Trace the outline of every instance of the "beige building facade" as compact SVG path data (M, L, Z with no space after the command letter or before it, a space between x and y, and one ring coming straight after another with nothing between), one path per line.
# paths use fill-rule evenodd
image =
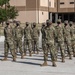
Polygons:
M16 8L18 11L19 16L16 18L18 20L22 22L23 23L28 22L32 23L33 22L40 23L44 22L48 19L50 19L54 22L56 22L59 17L60 19L61 17L62 21L69 19L67 20L72 20L74 19L69 16L73 16L74 18L75 8L75 0L10 0L10 4L13 6L16 6Z
M65 21L63 20L74 21L75 23L75 0L56 0L57 2L56 1L57 6L56 4L57 11L55 12L57 13L56 18L57 16L56 20L59 18L63 19L62 20L63 23ZM53 13L53 16L54 17L55 17L54 14L56 13ZM55 19L53 18L53 23Z

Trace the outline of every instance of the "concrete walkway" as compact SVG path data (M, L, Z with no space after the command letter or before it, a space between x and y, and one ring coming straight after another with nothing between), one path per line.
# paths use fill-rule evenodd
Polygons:
M43 54L41 51L40 54L36 55L38 54L34 54L32 57L30 57L27 55L24 59L20 59L19 53L17 57L17 62L12 62L11 56L9 53L9 56L8 61L0 61L0 75L75 75L75 58L72 59L74 60L69 60L67 56L66 58L66 62L64 63L61 62L60 57L60 55L58 61L56 64L57 64L57 67L52 67L51 64L50 60L51 60L49 57L48 64L50 64L46 67L40 67L40 64L44 63L43 62ZM4 43L0 43L0 59L2 59L4 54L2 53L4 53L3 44Z

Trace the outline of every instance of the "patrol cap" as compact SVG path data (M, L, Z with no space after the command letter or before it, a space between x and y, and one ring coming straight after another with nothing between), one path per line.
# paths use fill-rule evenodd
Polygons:
M9 25L10 22L8 21L7 20L6 25Z
M46 23L52 23L52 21L50 20L46 20Z
M56 22L60 22L61 24L61 19L57 19L59 20Z
M26 25L29 25L29 22L26 22Z
M74 23L71 21L68 23L72 25Z
M36 25L35 21L34 23L33 21L33 25Z
M68 24L68 20L67 20L63 23Z
M47 23L42 23L42 26L45 26L46 24Z
M20 21L16 21L16 25L20 25Z
M26 26L29 26L29 22L26 22Z

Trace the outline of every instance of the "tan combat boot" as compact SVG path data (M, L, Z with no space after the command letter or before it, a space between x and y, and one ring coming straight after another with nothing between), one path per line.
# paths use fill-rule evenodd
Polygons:
M4 57L5 58L1 60L3 61L7 61L7 57Z
M21 58L22 60L24 57L22 53Z
M73 57L75 57L75 51L73 54Z
M62 62L64 63L65 62L65 58L63 56L62 58Z
M32 56L32 54L33 53L29 52L29 56Z
M55 62L56 61L52 61L52 66L55 67L57 66Z
M48 66L47 61L43 61L45 62L39 66Z
M13 61L16 62L16 57L13 57Z
M69 59L72 60L72 56L70 55L69 54Z

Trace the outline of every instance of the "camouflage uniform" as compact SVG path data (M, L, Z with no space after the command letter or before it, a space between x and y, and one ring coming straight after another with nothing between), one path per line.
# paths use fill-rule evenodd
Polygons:
M52 65L52 66L56 66L55 61L55 50L54 41L55 33L55 29L52 25L52 22L49 20L47 20L47 26L45 30L46 38L46 51L47 49L46 54L47 55L46 59L45 59L43 64L41 65L43 66L47 66L48 53L48 49L51 55Z
M13 36L13 30L11 26L10 27L9 23L6 23L7 26L4 28L4 34L5 38L4 45L4 57L3 61L7 60L9 50L10 48L10 51L13 57L13 61L16 61L15 54L15 49Z
M32 43L33 47L32 46L33 50L34 54L36 49L38 55L39 51L38 43L39 37L39 30L36 26L36 23L33 23L32 34L32 41L33 45Z
M70 31L71 36L71 40L73 52L73 56L75 57L75 34L74 36L75 31L74 27L73 22L71 22L69 23L70 27L70 29L71 33Z
M47 51L46 46L46 37L44 36L46 36L45 32L45 28L46 26L45 25L47 24L43 23L42 26L41 30L42 36L42 47L44 55L44 61L47 60L47 55L48 57L47 53L48 55Z
M58 47L60 47L61 54L62 60L62 62L65 62L64 57L65 59L65 55L64 51L65 49L64 44L63 31L63 27L61 25L61 20L58 20L57 24L58 24L56 27L56 34L57 36L56 39L57 37L56 42L58 43Z
M68 25L68 21L65 21L65 22L64 26L65 24L63 32L64 36L64 41L67 46L67 50L69 57L69 59L72 59L71 54L72 50L71 43L71 39L70 30L70 26Z
M21 54L21 58L23 58L23 50L22 50L22 37L23 37L23 29L21 28L19 23L16 23L16 26L14 30L15 47L16 47L16 50L19 48L19 50ZM17 52L17 51L16 52Z
M32 44L31 46L32 40L32 30L30 26L29 28L29 24L30 23L26 22L26 27L24 29L24 52L26 56L27 47L28 45L29 55L32 56L31 51L32 53Z

